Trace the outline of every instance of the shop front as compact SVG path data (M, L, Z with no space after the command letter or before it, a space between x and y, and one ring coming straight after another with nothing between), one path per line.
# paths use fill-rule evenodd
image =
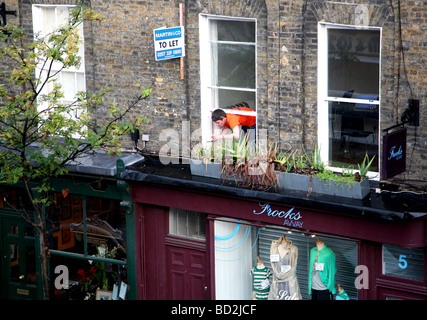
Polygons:
M230 300L274 299L289 300L333 299L364 300L399 299L427 299L426 258L426 220L423 215L410 215L367 205L366 201L340 203L323 199L309 198L228 187L218 183L166 178L160 176L129 173L132 197L135 204L136 230L137 290L138 299L207 299Z
M109 163L104 162L97 166L97 157L93 156L91 165L81 165L71 168L69 174L53 181L50 196L53 204L45 208L46 240L49 254L50 300L124 300L136 298L135 284L134 213L127 184L116 177L132 159L140 160L137 156L111 158ZM20 186L0 185L0 255L1 259L0 270L0 299L17 300L43 299L41 269L39 256L40 247L34 227L27 219L31 220L33 216L31 203L24 189Z

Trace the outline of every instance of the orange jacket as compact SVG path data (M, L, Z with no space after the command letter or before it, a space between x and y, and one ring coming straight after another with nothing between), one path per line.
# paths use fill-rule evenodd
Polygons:
M227 125L232 129L233 129L237 126L246 126L250 127L256 124L256 117L254 116L239 115L233 114L228 114L227 112L226 117L227 121L225 125L226 127ZM230 109L233 110L250 111L254 112L254 110L246 107L238 107Z

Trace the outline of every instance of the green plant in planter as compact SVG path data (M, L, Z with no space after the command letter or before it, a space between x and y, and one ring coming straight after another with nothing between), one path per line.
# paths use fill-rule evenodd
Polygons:
M262 151L258 150L254 147L248 146L246 140L234 141L232 148L225 148L224 153L224 160L226 160L232 158L232 162L228 161L224 161L222 173L221 177L226 181L230 176L234 177L236 184L240 184L245 187L251 186L252 188L261 189L268 189L276 185L277 181L274 171L274 160L277 150L277 149L274 145L270 146L268 150Z
M295 151L291 151L293 152L282 152L278 154L275 158L274 162L278 164L280 167L281 171L287 172L290 173L293 167L292 161L291 161L294 156Z
M333 181L338 185L346 184L350 185L356 183L354 176L351 172L343 170L342 174L337 174L329 170L323 170L323 171L316 174L315 176L319 178L324 181Z
M212 162L221 162L223 158L223 148L217 148L213 143L210 147L206 148L200 145L194 147L191 152L191 159L197 160L201 160L205 164Z
M375 155L373 156L371 160L369 160L368 154L365 154L364 160L363 160L362 164L358 165L359 173L361 177L361 180L365 179L366 175L368 172L373 161L375 157Z
M307 160L311 168L316 172L323 172L325 169L325 165L322 161L320 154L320 148L317 147L319 146L316 146L314 151L312 152L311 157L307 154L305 150L304 151L305 157Z

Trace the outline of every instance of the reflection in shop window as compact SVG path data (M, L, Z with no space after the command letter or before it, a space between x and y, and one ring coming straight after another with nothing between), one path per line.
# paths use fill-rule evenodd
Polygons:
M52 236L50 240L50 248L57 250L90 255L99 255L98 247L106 248L107 253L110 258L122 260L126 260L126 240L125 215L119 201L109 199L86 197L86 221L83 220L83 199L78 196L69 194L65 197L59 193L55 195L55 204L49 215L49 221L51 222Z
M48 241L49 248L56 253L51 255L51 270L60 265L65 265L69 271L69 286L61 290L55 289L54 297L58 299L95 299L97 290L104 290L110 297L114 291L117 298L119 291L120 285L127 282L126 265L126 228L124 208L120 206L120 201L109 199L90 197L82 197L70 194L65 196L57 192L54 196L55 204L48 213L48 221L50 229ZM82 259L77 259L66 256L67 253L80 254ZM63 256L54 250L64 252Z

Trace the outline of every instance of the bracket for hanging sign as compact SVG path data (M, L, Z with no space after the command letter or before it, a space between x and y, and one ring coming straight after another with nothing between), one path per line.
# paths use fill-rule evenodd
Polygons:
M398 124L389 127L382 130L382 131L387 133L389 131L396 128L404 126L404 124L408 124L414 126L419 126L419 100L412 99L408 99L408 106L405 110L401 116L401 122Z

